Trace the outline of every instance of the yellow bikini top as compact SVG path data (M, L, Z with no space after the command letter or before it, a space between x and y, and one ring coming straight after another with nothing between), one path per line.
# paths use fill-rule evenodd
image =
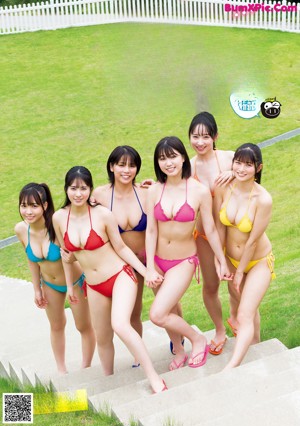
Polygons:
M252 188L249 196L247 209L245 214L239 222L238 224L232 224L229 220L227 216L227 206L230 198L234 189L235 185L234 185L231 190L230 194L224 205L221 209L219 213L220 222L226 226L229 226L237 228L240 231L244 233L248 233L252 230L253 224L250 219L248 215L248 211L254 186L254 184Z

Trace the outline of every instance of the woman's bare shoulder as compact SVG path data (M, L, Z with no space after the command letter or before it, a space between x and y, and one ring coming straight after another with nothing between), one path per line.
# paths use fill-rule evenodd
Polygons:
M22 222L19 222L15 225L14 230L18 238L23 236L22 235L28 230L28 226L24 221L20 221Z
M140 201L141 201L145 202L149 193L150 187L155 185L153 184L152 184L148 187L143 187L138 184L133 186Z
M161 189L163 184L159 182L155 182L155 183L148 187L147 192L148 190L148 194L156 194L159 190L160 187Z
M224 168L224 167L229 170L231 169L233 157L234 157L234 151L226 150L217 150L216 152L222 168Z
M257 184L258 197L258 201L261 206L267 207L271 207L272 205L272 197L270 193L263 187L261 185Z
M52 217L52 220L55 221L59 222L62 218L65 218L67 214L69 209L66 207L62 208L61 208L57 210L56 210Z
M96 201L97 202L103 205L106 205L107 203L108 198L110 198L111 192L111 184L105 184L107 185L103 185L99 186L93 190L92 195L92 196Z
M195 190L203 193L210 192L207 186L197 180L192 177L189 180L189 184L191 188Z
M104 217L104 216L108 216L106 217L113 215L113 214L110 209L105 206L101 205L97 204L99 205L91 206L91 211Z

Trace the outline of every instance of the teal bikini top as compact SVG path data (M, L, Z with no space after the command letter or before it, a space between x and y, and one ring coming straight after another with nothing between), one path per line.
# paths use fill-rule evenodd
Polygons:
M28 226L28 243L26 248L25 251L29 260L36 263L41 262L46 260L51 262L55 262L61 259L60 248L59 246L54 243L50 241L47 257L43 258L36 257L32 250L30 243L30 226Z

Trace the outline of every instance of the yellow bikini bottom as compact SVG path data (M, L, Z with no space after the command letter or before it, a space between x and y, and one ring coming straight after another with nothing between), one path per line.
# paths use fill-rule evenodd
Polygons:
M267 263L271 273L271 276L272 280L276 278L276 275L274 271L273 264L275 260L275 258L272 252L271 251L268 255L260 259L251 261L249 262L244 271L244 273L248 273L255 265L261 261L266 259L267 261ZM235 268L237 268L240 262L229 256L225 253L226 256L230 261Z

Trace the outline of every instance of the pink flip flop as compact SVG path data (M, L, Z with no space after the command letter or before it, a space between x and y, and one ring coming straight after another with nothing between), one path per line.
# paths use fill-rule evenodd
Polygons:
M201 354L203 354L201 361L195 364L193 364L193 362L190 362L188 363L189 367L193 368L197 368L202 366L206 363L208 354L209 352L209 345L206 345L205 350L198 353L194 355L192 352L191 356L191 360L193 361L196 358Z
M184 358L178 363L177 363L174 358L171 363L169 365L169 371L171 371L181 368L183 368L188 358L188 355L185 354Z
M162 387L161 391L155 392L154 389L152 393L155 394L163 392L167 390L168 390L168 388L164 380L162 380L163 388Z

